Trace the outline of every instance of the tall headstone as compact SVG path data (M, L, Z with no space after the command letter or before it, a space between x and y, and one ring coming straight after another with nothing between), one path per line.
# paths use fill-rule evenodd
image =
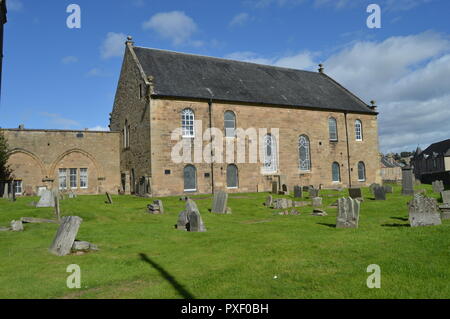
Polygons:
M348 189L349 195L350 197L354 199L361 198L362 198L362 193L361 188L350 188Z
M278 192L278 182L272 182L272 194L277 194Z
M414 177L413 172L411 167L403 167L402 170L402 190L401 194L407 196L414 195Z
M443 182L442 180L435 180L437 181L433 181L432 184L433 192L438 193L439 193L445 190Z
M448 191L441 191L441 198L443 203L446 204L450 204L450 190L446 190Z
M9 197L9 183L5 182L4 184L3 193L2 197L5 199L8 199Z
M55 207L54 194L51 190L43 190L41 194L42 194L40 199L38 203L37 202L36 207Z
M380 185L377 183L372 183L369 187L370 190L373 195L374 193L374 189L375 187L379 187Z
M421 194L416 194L413 199L409 203L409 220L411 227L439 225L441 224L441 217L438 208L436 199L427 197Z
M67 216L63 218L60 227L59 227L55 237L50 248L50 252L58 256L63 256L69 254L71 251L72 246L76 238L82 219L77 216Z
M55 210L55 216L58 221L61 219L60 206L59 198L58 196L54 196L54 200L55 204L54 206Z
M265 205L267 207L271 207L273 202L273 198L272 195L270 195L266 198Z
M107 191L106 193L107 201L105 203L109 204L113 204L113 201L111 196Z
M202 219L196 204L192 200L188 200L186 203L186 209L188 222L186 225L186 229L190 232L204 232L206 231L206 227L205 227Z
M298 186L294 186L294 198L302 198L302 187L297 185Z
M375 198L375 200L386 200L386 195L385 190L383 186L375 186L373 190Z
M360 207L360 203L357 199L353 199L349 197L343 198L338 198L338 211L336 223L336 228L358 228L359 220Z
M226 192L222 191L218 191L214 193L213 202L211 211L212 213L225 214L227 213L227 207L228 195Z

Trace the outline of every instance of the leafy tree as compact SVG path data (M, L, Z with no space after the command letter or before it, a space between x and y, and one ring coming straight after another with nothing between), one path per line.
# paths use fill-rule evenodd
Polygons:
M8 161L9 155L8 150L9 152L9 147L6 138L3 133L3 132L0 131L0 180L11 180L12 178L11 174L12 172L7 163Z

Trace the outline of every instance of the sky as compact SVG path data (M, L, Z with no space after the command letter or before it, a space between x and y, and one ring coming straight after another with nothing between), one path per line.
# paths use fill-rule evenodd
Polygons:
M377 103L380 149L382 153L412 151L419 145L423 150L431 143L450 138L450 0L235 0L222 1L200 0L45 0L8 0L8 22L5 26L2 93L0 105L0 127L14 128L21 124L28 128L43 128L107 130L124 52L126 36L131 35L137 46L148 47L316 71L319 63L324 64L325 72L368 103L373 99ZM381 12L381 28L369 28L367 6L373 3L379 5ZM67 6L77 4L80 8L80 28L69 28Z

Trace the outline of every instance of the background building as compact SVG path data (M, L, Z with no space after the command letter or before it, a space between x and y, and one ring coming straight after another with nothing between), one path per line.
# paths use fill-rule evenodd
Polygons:
M411 161L413 165L415 177L421 180L422 183L431 183L436 180L443 180L445 185L450 185L450 139L448 139L432 144L423 151L418 148Z

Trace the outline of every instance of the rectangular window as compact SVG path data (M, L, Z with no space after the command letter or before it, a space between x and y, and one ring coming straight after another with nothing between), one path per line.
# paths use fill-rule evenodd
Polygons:
M15 181L14 182L14 189L15 195L22 195L22 182L21 180L17 180Z
M61 168L60 170L59 168L59 189L66 189L67 187L67 170L65 168Z
M70 168L70 187L73 188L77 188L77 169L75 168Z
M88 188L88 169L86 168L81 168L80 171L80 188Z

